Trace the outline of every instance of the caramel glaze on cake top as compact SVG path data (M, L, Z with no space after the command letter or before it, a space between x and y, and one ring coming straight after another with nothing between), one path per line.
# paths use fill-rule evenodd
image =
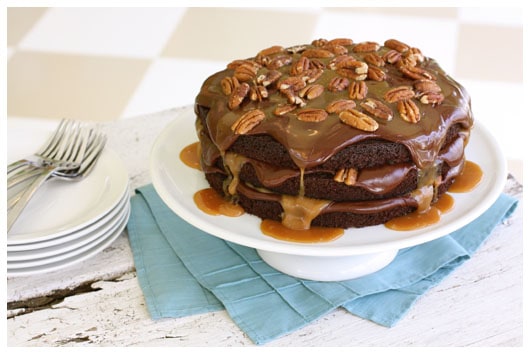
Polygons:
M418 188L438 183L440 166L444 163L450 167L453 176L460 172L465 159L463 151L473 124L470 102L467 92L441 69L435 60L423 56L420 50L393 39L386 41L383 46L373 42L355 43L348 39L339 38L334 40L316 40L310 44L286 48L275 46L260 51L255 57L231 62L226 69L211 76L205 81L196 99L197 129L202 144L202 168L206 173L216 171L215 162L220 156L224 157L239 137L246 136L270 136L286 150L300 175L317 169L346 147L364 141L387 141L404 145L410 154L411 160L418 172ZM450 127L458 127L457 138L441 151ZM293 168L275 169L271 176L280 180L293 172ZM402 178L405 167L396 164L396 178ZM382 184L396 185L396 181L389 177ZM387 170L387 176L392 176L387 166L378 166ZM257 168L271 168L254 163ZM202 109L205 119L200 119Z

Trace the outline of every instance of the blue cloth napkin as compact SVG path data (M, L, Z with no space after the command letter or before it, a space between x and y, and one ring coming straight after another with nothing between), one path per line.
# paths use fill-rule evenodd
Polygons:
M437 284L472 255L499 222L510 216L517 206L517 200L507 195L501 195L493 206L474 222L451 234L427 243L401 250L390 265L375 273L357 279L338 282L323 282L304 280L283 274L263 262L255 250L214 237L192 226L173 213L158 196L151 184L136 190L136 194L131 200L132 211L128 226L129 238L139 281L151 318L178 317L225 309L233 320L249 337L255 344L262 344L301 328L323 315L341 306L353 314L388 327L395 325L406 313L420 296Z

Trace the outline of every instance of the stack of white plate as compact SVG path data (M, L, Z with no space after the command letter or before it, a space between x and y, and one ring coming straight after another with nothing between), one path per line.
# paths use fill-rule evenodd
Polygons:
M128 175L125 166L116 153L106 147L90 175L79 181L49 180L37 192L17 220L7 235L7 276L28 275L52 271L67 267L92 257L107 247L119 236L126 226L130 213Z

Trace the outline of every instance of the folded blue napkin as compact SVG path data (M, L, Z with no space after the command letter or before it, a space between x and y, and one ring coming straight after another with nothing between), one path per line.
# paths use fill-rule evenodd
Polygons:
M279 272L264 262L254 249L232 243L210 235L192 226L173 213L158 196L151 184L136 190L136 194L131 200L132 211L128 226L129 238L139 281L151 318L178 317L225 309L233 320L255 344L262 344L298 329L340 306L355 315L389 327L395 325L411 307L417 299L469 258L488 236L497 224L512 214L517 205L517 200L504 194L500 196L493 206L474 222L444 237L416 246L400 250L390 265L375 273L356 279L338 282L320 282L299 279Z

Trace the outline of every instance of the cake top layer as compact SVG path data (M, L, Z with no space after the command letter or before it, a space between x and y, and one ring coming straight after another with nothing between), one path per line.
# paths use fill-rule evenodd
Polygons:
M408 148L415 163L421 168L433 165L444 140L447 129L454 124L461 124L464 131L471 129L473 122L469 97L463 87L446 74L433 59L425 57L419 49L394 39L387 40L383 45L373 42L354 43L351 39L340 38L331 40L318 39L309 44L290 47L274 46L261 51L251 58L236 60L228 64L226 69L211 76L205 81L195 104L209 108L206 127L213 142L221 152L226 151L240 135L268 134L284 146L298 167L307 168L319 165L348 145L367 139L381 139L404 144Z

